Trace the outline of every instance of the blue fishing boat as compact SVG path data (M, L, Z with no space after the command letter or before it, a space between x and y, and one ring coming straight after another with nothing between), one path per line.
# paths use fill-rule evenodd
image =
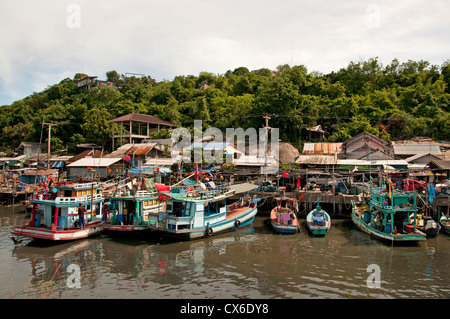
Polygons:
M193 187L194 185L186 187L173 187L170 192L160 192L159 196L165 200L165 205L161 207L158 213L149 215L149 221L148 228L159 231L166 235L179 237L187 240L215 235L223 232L232 230L251 225L257 212L257 203L261 199L249 196L248 192L258 187L248 183L238 184L227 186L206 187L206 185L199 183L204 187ZM238 200L227 203L233 197L242 194Z
M331 226L331 219L329 215L326 211L322 209L319 203L318 203L315 209L309 212L306 218L306 223L307 227L311 233L315 236L325 236L328 232Z
M378 239L395 243L413 243L426 240L426 235L417 228L417 214L416 191L401 191L377 187L370 185L370 199L368 203L356 204L352 201L352 209L351 218L355 225L362 231Z
M421 214L417 214L417 229L426 234L426 237L429 238L436 237L441 229L441 225L433 220L430 216L425 215ZM410 216L410 220L412 221L414 217L412 213Z
M28 224L16 227L12 235L20 237L27 237L52 241L66 241L86 238L100 233L104 229L104 224L101 218L101 209L104 199L97 182L66 182L57 186L51 191L46 191L41 194L34 194L29 201L33 207L31 211L31 220ZM78 209L80 205L85 208L84 219L86 225L82 228L79 220Z

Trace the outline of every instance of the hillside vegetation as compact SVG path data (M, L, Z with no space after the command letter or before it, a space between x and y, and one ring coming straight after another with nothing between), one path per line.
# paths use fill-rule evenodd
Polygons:
M150 77L126 77L115 71L106 72L106 79L115 83L119 88L97 87L83 93L79 91L74 79L83 78L84 74L76 74L73 79L67 78L42 91L0 108L1 149L9 154L23 141L39 142L43 130L42 143L46 143L48 128L42 129L42 121L58 124L52 127L51 150L56 151L68 148L70 153L76 152L78 143L95 143L104 147L106 151L111 151L111 125L108 120L133 112L153 115L182 127L192 128L194 119L203 119L203 129L212 126L224 130L229 127L262 127L264 123L263 114L271 114L269 125L280 129L280 139L299 147L308 139L304 129L319 124L328 131L327 141L343 141L363 131L367 131L387 141L423 136L439 140L450 140L450 61L445 61L441 66L433 65L426 61L407 61L402 63L395 59L388 65L383 66L376 57L366 61L350 62L347 67L328 74L309 72L304 65L295 66L281 65L275 70L262 69L252 72L245 67L240 67L221 75L203 72L198 75L176 76L173 80L157 82ZM157 137L167 137L168 133L163 131Z

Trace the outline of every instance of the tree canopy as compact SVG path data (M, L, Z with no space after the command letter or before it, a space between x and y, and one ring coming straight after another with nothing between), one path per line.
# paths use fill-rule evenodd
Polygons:
M309 138L304 128L319 125L326 129L328 141L341 142L363 131L367 131L387 141L425 136L440 140L450 140L450 60L444 61L441 66L432 65L427 61L407 61L402 63L396 59L384 66L375 57L365 61L351 62L345 67L327 74L308 71L306 66L279 65L274 71L267 69L250 71L244 66L218 75L203 71L198 75L177 76L171 81L158 82L149 76L138 77L120 75L116 70L106 71L106 79L114 83L116 87L104 86L94 87L87 91L81 91L75 82L87 75L78 72L73 79L67 78L60 82L11 104L0 107L1 150L10 154L23 141L40 141L43 120L57 124L52 127L52 150L68 149L70 153L75 153L77 143L90 142L103 146L106 151L111 151L111 125L109 120L132 112L152 115L192 130L194 119L202 119L204 128L216 127L224 131L227 127L258 128L265 124L263 114L271 114L269 125L280 129L280 138L299 147ZM44 133L42 143L46 142Z

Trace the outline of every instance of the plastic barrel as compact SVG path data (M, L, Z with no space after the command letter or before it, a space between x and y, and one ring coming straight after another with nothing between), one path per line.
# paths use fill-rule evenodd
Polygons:
M63 229L65 228L66 218L67 217L62 216L58 216L57 227Z
M390 233L391 231L391 225L390 224L386 224L385 227L385 233Z
M369 222L370 224L370 211L365 211L364 214L364 222L368 224Z
M123 222L124 222L124 215L122 214L118 214L116 218L116 220L118 223Z

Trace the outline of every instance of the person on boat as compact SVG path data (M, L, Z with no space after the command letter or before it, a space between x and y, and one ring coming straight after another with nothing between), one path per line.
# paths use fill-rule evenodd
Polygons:
M108 207L107 203L104 203L102 213L102 221L105 222L107 221L108 217Z
M36 214L37 208L37 204L35 203L33 203L31 211L31 220L30 225L33 226L35 225Z
M86 211L86 209L80 202L79 204L78 211L79 219L79 223L80 229L85 229L84 215Z

